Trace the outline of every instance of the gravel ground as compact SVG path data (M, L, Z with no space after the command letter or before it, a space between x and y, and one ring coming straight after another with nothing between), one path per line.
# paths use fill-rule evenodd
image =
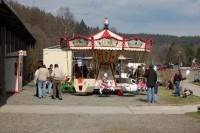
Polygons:
M195 119L188 117L184 115L88 115L58 115L45 115L23 114L17 114L1 113L0 116L1 119L0 124L0 132L3 133L131 133L135 132L140 133L200 133L200 122Z
M32 82L25 86L24 85L24 89L21 93L10 96L7 100L6 96L5 98L2 98L0 95L0 106L5 104L12 105L76 105L74 106L78 105L87 106L87 105L92 106L139 106L150 105L145 101L146 99L146 95L144 91L143 95L138 95L126 94L126 96L121 97L114 95L112 95L108 97L99 97L95 95L89 96L76 96L69 94L64 94L63 96L63 100L61 101L57 100L53 100L49 97L48 97L45 99L41 99L41 100L34 96L35 92L35 86L33 82ZM191 73L188 77L187 76L188 80L192 80L197 72L195 71L191 71ZM158 103L155 104L158 105L166 105L165 101L162 101L162 98L160 98ZM183 75L184 77L185 75L185 70L182 71Z
M136 115L132 114L71 114L38 114L4 113L0 113L0 133L69 133L132 133L134 132L141 133L200 133L200 121L190 117L183 115L173 115L159 114L155 115L149 114ZM106 106L115 107L142 106L148 106L153 104L145 103L146 95L129 95L121 97L116 96L104 97L99 97L95 95L91 96L75 96L68 94L63 94L63 101L57 100L52 100L49 96L45 99L39 99L34 96L35 90L35 86L31 83L24 87L23 92L13 95L9 97L0 97L0 106L5 105L48 105L55 106L53 105L64 106L98 106L102 107ZM153 105L163 105L161 98L158 103Z
M10 96L8 99L4 100L4 105L5 103L8 105L78 105L87 106L87 105L91 106L95 105L96 106L131 106L129 105L137 106L148 105L145 100L146 98L145 92L144 91L142 95L138 95L128 94L127 92L126 96L120 97L115 95L111 95L108 97L100 97L96 95L84 96L76 96L69 94L63 94L63 100L61 101L57 99L55 100L51 99L51 97L47 97L44 99L38 99L38 98L34 96L35 92L35 87L32 82L24 87L24 89L21 93Z

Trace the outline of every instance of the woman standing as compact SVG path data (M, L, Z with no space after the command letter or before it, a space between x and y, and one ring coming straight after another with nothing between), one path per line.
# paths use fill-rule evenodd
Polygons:
M180 83L182 79L182 76L180 68L177 73L176 71L176 74L174 76L174 83L176 87L175 92L175 96L180 96Z

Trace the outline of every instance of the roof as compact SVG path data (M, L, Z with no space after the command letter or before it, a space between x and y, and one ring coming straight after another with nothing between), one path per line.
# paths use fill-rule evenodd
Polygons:
M32 44L34 44L36 40L24 24L20 18L11 6L4 0L0 0L0 20L1 18L0 24L3 25L4 25L9 28L9 30L13 31L14 32L21 37L24 37L21 39L25 39Z
M67 48L74 50L89 50L93 49L97 50L122 51L131 51L146 52L150 52L152 47L152 43L151 39L142 39L138 37L136 37L128 39L124 37L122 37L113 32L108 29L103 29L103 30L89 37L80 36L80 35L67 40L61 41L60 40L60 45L65 46L66 44Z
M120 36L107 29L105 29L96 34L92 36L94 39L94 40L98 40L104 38L113 38L117 40L122 41L123 39L124 38Z

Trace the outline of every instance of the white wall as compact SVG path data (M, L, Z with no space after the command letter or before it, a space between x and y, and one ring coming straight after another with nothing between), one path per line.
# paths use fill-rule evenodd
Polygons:
M43 49L43 63L47 66L45 67L49 67L50 64L58 64L61 69L62 69L64 73L70 76L72 76L72 53L73 52L64 50L57 48L53 49Z

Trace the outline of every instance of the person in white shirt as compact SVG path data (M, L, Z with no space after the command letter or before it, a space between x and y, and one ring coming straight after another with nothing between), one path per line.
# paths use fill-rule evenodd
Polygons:
M49 76L49 72L45 65L43 65L38 71L35 76L36 76L35 80L37 80L38 86L38 95L39 99L44 98L45 98L46 94L45 95L46 87L46 83L47 79Z
M38 79L37 81L38 70L39 70L41 66L38 66L38 67L34 74L34 82L36 86L36 92L35 96L38 97Z
M62 100L61 84L61 81L64 80L64 75L63 71L59 68L58 64L56 64L55 63L54 68L52 72L53 82L53 94L52 99L55 99L56 97L56 93L57 91L55 90L58 90L58 99L61 100Z

